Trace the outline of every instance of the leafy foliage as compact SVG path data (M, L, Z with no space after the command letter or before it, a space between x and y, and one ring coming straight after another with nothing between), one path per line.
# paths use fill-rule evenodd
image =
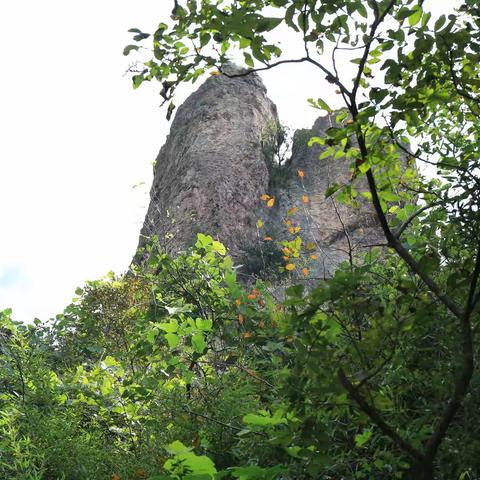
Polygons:
M479 140L479 96L480 12L474 0L466 0L455 14L433 19L420 0L232 0L174 1L173 26L162 22L153 36L134 28L134 42L153 41L153 58L133 78L134 86L155 78L162 82L164 100L171 101L177 84L196 80L213 64L222 69L233 46L240 49L250 70L270 69L279 64L305 62L315 67L345 101L345 110L336 113L338 126L309 142L322 146L321 158L347 159L352 175L343 185L333 185L328 194L354 206L359 203L358 179L365 178L370 190L361 194L371 202L385 237L385 248L372 248L359 263L342 264L334 276L308 289L302 283L287 286L281 299L267 280L248 286L238 282L235 268L221 243L200 234L193 249L172 259L153 244L147 248L145 262L119 278L113 275L77 290L78 298L53 323L15 324L8 309L0 313L0 410L0 471L2 478L55 479L268 479L473 479L479 476L479 378L476 366L480 295ZM297 32L306 56L285 60L280 49L267 37L281 27ZM283 241L286 271L294 270L303 240L294 230L295 239ZM335 62L342 51L358 68L353 79L340 78ZM327 99L311 99L311 105L330 113ZM264 194L265 207L274 208L275 198ZM413 162L435 168L434 178ZM125 54L138 50L136 44L125 48Z

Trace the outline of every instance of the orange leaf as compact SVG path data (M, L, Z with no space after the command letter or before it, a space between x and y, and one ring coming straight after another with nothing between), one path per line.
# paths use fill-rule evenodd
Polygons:
M309 197L306 195L302 195L302 201L304 204L308 204L309 202Z
M309 271L308 268L303 268L303 269L302 271L305 276L308 276L309 275Z
M243 315L241 314L239 314L238 317L238 321L240 325L243 325L245 320Z
M208 73L212 76L216 76L221 75L221 72L217 70L215 70Z
M243 338L249 338L253 336L252 332L245 332L240 335Z
M298 176L302 179L304 178L305 174L303 170L298 170Z
M319 257L315 254L311 254L313 255L310 255L310 258L314 260L317 260L318 258Z
M260 196L260 199L264 201L266 201L270 199L270 196L266 194L264 194Z
M293 216L298 210L298 208L297 207L293 207L289 209L287 213L288 216Z
M347 125L353 124L353 120L352 119L348 119L345 123Z
M241 300L240 299L236 299L235 302L237 306L240 306L241 304Z
M267 207L271 208L273 207L275 202L275 198L270 198L267 202Z
M258 301L258 305L262 307L265 305L262 299L259 299Z
M291 263L288 263L285 267L285 268L287 271L291 271L295 270L295 265Z
M257 297L257 295L253 294L249 294L247 298L251 300L255 300Z
M264 239L266 241L272 241L272 237L269 236L265 236Z
M111 475L111 480L121 480L121 477L117 474L115 473Z

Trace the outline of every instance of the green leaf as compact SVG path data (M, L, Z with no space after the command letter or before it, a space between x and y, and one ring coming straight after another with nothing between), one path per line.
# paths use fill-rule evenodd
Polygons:
M221 255L225 255L226 253L226 249L224 245L222 243L217 241L213 241L212 244L212 248L213 250Z
M205 351L206 347L207 346L204 337L205 336L201 333L197 333L192 336L192 345L194 349L195 352L201 354Z
M296 7L294 3L287 8L285 15L285 21L288 26L298 32L299 30L298 28L293 21L293 17L294 17L296 11Z
M213 322L211 319L207 319L197 318L195 322L197 328L205 332L208 332L212 330Z
M168 333L176 333L178 330L178 323L176 322L171 322L167 323L161 323L157 324L157 327L162 330Z
M416 25L421 19L423 14L423 11L421 7L420 6L416 6L414 9L414 13L409 16L408 19L409 25L412 26Z
M436 21L434 25L434 29L435 31L439 31L444 25L446 21L446 19L445 15L441 15Z
M270 31L276 28L284 19L281 18L267 17L265 18L264 18L260 21L255 29L256 33L261 33L266 31Z
M273 415L275 416L270 416L269 412L262 411L260 415L254 414L249 414L245 415L242 419L244 423L256 426L274 426L282 424L288 424L286 418L282 417L278 411Z
M362 17L367 18L368 18L368 14L366 9L365 7L362 3L358 3L357 6L357 11Z
M200 47L202 47L206 46L209 42L211 38L211 35L207 32L201 32L200 35Z
M365 429L362 434L359 434L355 435L355 445L359 448L366 444L370 439L372 436L372 431L368 429Z
M165 448L168 453L175 455L183 453L189 452L193 449L187 447L181 442L177 440L171 443L166 447Z
M254 465L244 467L235 467L231 469L233 477L239 480L271 480L275 479L280 478L279 475L286 469L280 465L274 466L276 467L265 468Z
M129 45L125 47L123 51L123 55L127 56L132 50L138 51L140 47L137 45Z
M179 339L178 335L172 333L168 333L164 335L164 336L170 348L173 349L177 347L179 343Z

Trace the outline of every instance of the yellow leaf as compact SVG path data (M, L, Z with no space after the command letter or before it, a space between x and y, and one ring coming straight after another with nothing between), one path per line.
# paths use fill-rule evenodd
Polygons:
M266 194L264 194L260 196L260 198L262 201L266 201L270 199L270 196Z
M239 314L238 317L238 321L240 325L243 325L244 321L244 316L241 314Z
M295 270L295 265L291 263L288 263L285 267L285 268L287 271L291 271Z
M275 202L275 198L270 198L267 202L267 207L271 208L273 207Z
M259 219L256 224L257 228L262 228L264 224L263 220Z
M347 125L353 124L353 120L352 119L348 119L345 123Z
M216 76L221 75L221 72L217 70L215 70L208 73L212 76Z
M306 248L309 250L315 250L316 246L315 243L311 242L309 242L308 244L307 242Z
M241 337L244 338L249 338L253 336L254 335L250 332L245 332L241 334Z

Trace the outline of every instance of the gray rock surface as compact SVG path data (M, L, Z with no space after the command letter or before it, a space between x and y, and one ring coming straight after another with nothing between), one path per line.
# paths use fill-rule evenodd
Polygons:
M212 76L193 93L177 111L170 133L156 160L153 184L150 193L151 201L141 233L139 247L144 246L154 234L158 237L160 244L165 251L173 253L183 250L194 243L197 233L207 233L220 240L228 246L233 257L238 259L244 246L249 244L256 235L255 212L261 195L266 191L269 181L268 171L264 151L265 132L278 123L276 106L266 97L266 90L261 80L255 73L244 77L230 78L224 75Z
M307 143L311 137L323 137L326 130L336 126L335 120L336 114L332 114L317 119L311 130L300 130L295 133L292 156L289 168L288 182L283 186L277 187L273 193L277 198L278 207L273 213L270 224L280 225L290 218L293 226L299 226L303 244L312 243L312 253L319 258L306 265L315 277L327 277L333 275L340 262L354 260L370 246L383 242L383 235L377 221L371 203L360 198L360 206L355 208L344 204L335 199L335 194L326 199L326 193L329 186L335 183L341 185L351 183L350 161L343 158L336 160L332 158L319 159L324 147L317 145L308 148ZM355 188L360 192L369 190L365 177L355 182ZM294 215L288 217L288 210L293 207L298 209ZM304 173L303 181L298 174L299 170ZM303 196L308 197L308 204L303 202ZM285 227L281 235L285 236L288 232Z

